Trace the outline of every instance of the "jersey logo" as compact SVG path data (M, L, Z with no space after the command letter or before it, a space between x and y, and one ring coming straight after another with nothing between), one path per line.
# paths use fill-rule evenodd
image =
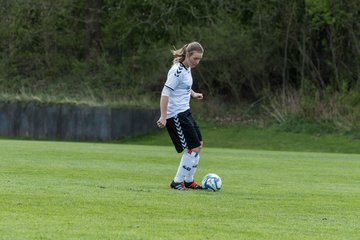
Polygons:
M183 149L185 149L187 146L186 140L183 132L182 129L179 119L176 115L174 118L174 121L177 132L177 134L178 136Z
M174 76L179 77L183 69L184 68L180 65L177 70L175 74L174 72Z

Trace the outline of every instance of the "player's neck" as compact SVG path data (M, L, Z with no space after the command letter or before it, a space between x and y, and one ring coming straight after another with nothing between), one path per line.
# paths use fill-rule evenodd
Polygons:
M186 61L181 62L179 63L182 64L187 70L189 67L189 63L188 65Z

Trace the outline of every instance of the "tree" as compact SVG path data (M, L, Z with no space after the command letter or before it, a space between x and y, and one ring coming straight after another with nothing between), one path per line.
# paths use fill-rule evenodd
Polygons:
M102 16L102 12L103 4L102 0L87 0L86 3L86 8L85 31L85 44L86 58L91 61L91 59L99 57L103 50L101 37L102 35L101 30Z

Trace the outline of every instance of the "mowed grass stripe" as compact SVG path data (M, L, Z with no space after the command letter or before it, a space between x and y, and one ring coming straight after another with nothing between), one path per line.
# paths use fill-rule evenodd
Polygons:
M360 154L309 153L205 148L202 153L198 171L196 175L199 182L206 173L214 172L220 175L223 181L223 189L217 193L193 191L182 192L169 189L168 185L176 170L180 156L170 147L90 143L55 142L0 140L0 239L202 239L358 239L360 200Z

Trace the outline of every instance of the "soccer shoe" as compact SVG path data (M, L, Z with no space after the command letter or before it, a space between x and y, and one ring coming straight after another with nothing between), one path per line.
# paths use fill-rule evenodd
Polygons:
M192 181L194 182L185 182L185 187L187 188L196 189L198 190L203 189L202 186L197 184L196 181Z
M173 181L172 181L170 185L171 188L179 190L187 190L187 189L184 184L184 182L177 183Z

